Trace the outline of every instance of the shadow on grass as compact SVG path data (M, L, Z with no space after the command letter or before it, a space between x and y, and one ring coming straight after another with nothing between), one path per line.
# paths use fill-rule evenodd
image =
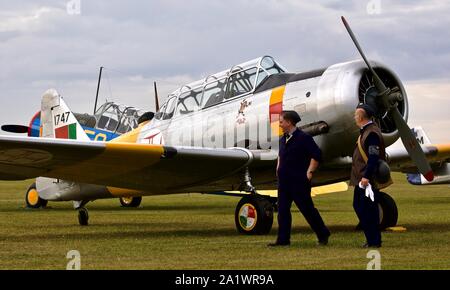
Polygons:
M247 240L252 237L239 234L236 229L232 226L225 228L210 228L192 227L192 224L182 223L170 223L170 228L166 230L159 229L165 224L152 223L150 222L142 222L140 223L118 223L94 224L87 227L82 227L73 224L65 226L63 225L49 225L43 226L43 230L38 233L20 234L20 239L14 236L5 235L0 237L0 241L13 240L41 241L82 240L109 240L114 239L118 240L127 239L144 239L153 240L172 238L177 238L196 237L200 238L241 237ZM435 232L440 233L446 231L450 231L450 224L438 223L440 224L405 224L409 232ZM329 228L332 234L347 233L356 233L354 225L331 225ZM307 226L297 226L292 229L292 235L303 234L313 234L312 230ZM66 228L68 232L60 233L45 233L45 229L51 228L60 230ZM278 230L274 227L267 236L276 236ZM173 229L173 227L178 227L181 229Z
M133 238L156 238L179 237L220 237L241 236L233 226L216 229L196 227L188 223L170 223L168 230L161 230L160 228L166 225L155 222L141 222L139 223L119 223L93 224L86 227L82 227L73 224L69 225L47 225L43 228L51 228L60 230L65 228L69 231L65 233L33 233L20 235L22 239L39 240L48 240L65 238L70 239L88 239ZM450 224L441 224L405 224L409 232L441 232L450 231ZM356 233L355 225L331 225L329 228L332 234L345 233ZM297 226L292 228L292 234L313 234L312 230L307 226ZM276 235L277 229L273 228L270 235ZM7 236L3 236L1 240L7 238ZM174 229L179 227L180 229Z
M422 206L425 204L430 205L434 205L449 204L450 202L450 196L446 197L441 197L443 196L438 197L434 197L436 196L428 198L418 197L412 200L411 199L407 200L407 198L401 199L402 198L397 199L401 202L407 202L405 201L412 202L410 201L416 202Z
M84 233L77 229L77 232L65 233L40 233L20 234L21 240L34 241L42 240L47 242L60 240L102 240L109 241L114 239L118 240L127 239L153 239L168 238L201 237L199 238L212 237L224 237L237 236L239 235L234 228L218 229L202 229L172 230L150 230L147 224L143 224L142 230L136 231L138 230L114 231L104 231L105 228L100 226L89 226L90 231ZM1 236L0 241L11 240L13 237ZM92 232L92 229L99 229L99 232ZM72 232L74 226L70 226Z
M450 222L448 223L424 223L410 224L408 223L400 225L403 226L407 228L407 232L422 232L420 233L427 232L450 232Z
M119 205L115 207L106 205L92 206L88 205L85 207L89 210L92 210L92 212L117 212L124 211L128 212L133 211L141 212L150 211L172 211L174 212L182 210L182 211L217 210L228 210L228 207L223 205L198 204L194 205L190 204L188 205L184 204L162 205L147 205L142 207L134 208L130 208L122 207ZM7 213L30 212L58 212L71 211L75 212L75 208L65 207L54 207L50 206L43 208L34 209L23 206L15 208L0 208L0 213ZM231 208L233 212L235 208Z

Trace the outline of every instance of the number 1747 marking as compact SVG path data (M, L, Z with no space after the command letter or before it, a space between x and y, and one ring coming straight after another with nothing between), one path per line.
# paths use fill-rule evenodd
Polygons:
M69 118L70 112L63 112L65 113L57 114L54 116L54 120L55 126L58 126L59 123L64 123L68 122Z

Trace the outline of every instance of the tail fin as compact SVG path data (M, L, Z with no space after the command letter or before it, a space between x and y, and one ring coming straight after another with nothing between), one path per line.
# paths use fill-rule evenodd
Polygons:
M421 126L417 126L419 127L414 127L412 130L417 140L420 145L427 145L432 143Z
M41 136L45 138L51 138L72 139L84 141L88 141L90 140L77 120L57 91L53 89L49 89L43 94L41 105L41 128L42 132Z

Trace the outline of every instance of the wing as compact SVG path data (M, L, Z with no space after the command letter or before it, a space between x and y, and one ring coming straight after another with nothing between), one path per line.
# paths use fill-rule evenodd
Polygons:
M187 192L181 189L189 188L219 180L228 187L220 189L228 190L240 182L238 173L252 161L252 153L244 149L212 149L189 147L174 147L158 145L121 143L88 142L58 139L0 136L0 180L20 180L40 176L70 180L83 183L106 185L158 193L181 192Z
M392 149L388 148L387 151L388 158L388 162L392 171L399 171L405 173L414 173L419 172L417 168L410 158L405 148L398 148ZM437 167L446 162L450 162L450 144L432 144L421 146L424 152L428 161L433 169Z

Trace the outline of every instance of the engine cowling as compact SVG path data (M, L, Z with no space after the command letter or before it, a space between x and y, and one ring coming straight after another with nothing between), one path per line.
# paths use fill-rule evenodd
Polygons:
M325 122L330 125L329 133L322 137L321 144L325 151L343 156L347 156L352 154L359 131L355 124L354 117L355 108L360 103L367 103L374 105L378 108L378 116L377 121L380 126L386 146L393 144L399 137L398 131L394 123L380 104L376 105L378 92L375 87L370 73L363 61L352 61L333 65L327 68L319 80L317 87L317 115L320 120ZM398 108L403 118L407 121L408 117L408 102L406 92L399 77L388 67L378 62L370 61L377 72L388 87L397 87L404 98L399 103ZM336 140L339 140L339 146L336 146Z

